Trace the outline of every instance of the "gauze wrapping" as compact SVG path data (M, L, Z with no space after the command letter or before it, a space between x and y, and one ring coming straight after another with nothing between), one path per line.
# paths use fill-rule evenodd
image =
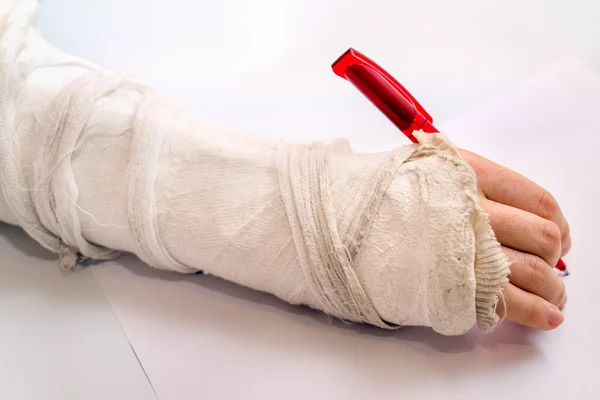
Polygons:
M487 332L497 326L496 306L508 273L508 262L477 204L477 182L472 170L443 135L415 133L420 143L377 154L354 154L345 141L305 144L262 141L226 131L188 114L181 107L134 80L101 69L82 60L63 54L45 42L32 27L38 2L27 0L0 9L0 220L23 227L40 244L59 255L63 269L73 269L80 258L109 259L123 252L132 252L153 267L185 273L203 271L260 291L269 292L292 304L304 304L345 320L368 323L384 328L412 325L428 326L445 335L463 334L476 324Z

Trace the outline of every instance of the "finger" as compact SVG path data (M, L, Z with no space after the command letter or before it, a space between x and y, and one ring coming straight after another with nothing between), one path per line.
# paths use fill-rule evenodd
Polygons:
M538 216L519 209L495 202L487 199L483 199L481 205L484 210L489 213L489 220L498 240L505 246L541 257L546 263L553 266L556 265L561 253L561 235L560 230L557 225Z
M551 194L540 186L518 173L478 155L467 151L461 150L466 162L472 167L477 175L479 184L486 197L491 200L514 207L518 208L554 222L561 230L561 237L564 242L570 241L570 227L557 202ZM570 246L565 246L567 252Z
M562 324L564 320L564 316L558 308L540 297L525 291L509 283L504 286L504 302L499 301L498 314L504 316L509 320L532 328L544 330L550 330L554 329Z
M563 281L550 265L539 257L512 249L503 247L503 251L511 262L510 273L509 279L512 284L521 289L536 295L561 308L566 300L566 289Z
M561 243L562 241L562 246L561 257L567 255L571 248L572 244L572 240L569 233L566 235L568 235L565 239L565 235L563 232Z

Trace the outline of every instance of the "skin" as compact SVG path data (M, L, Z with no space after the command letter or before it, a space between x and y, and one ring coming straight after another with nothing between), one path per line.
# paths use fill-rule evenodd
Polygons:
M504 288L504 302L499 301L498 314L509 320L535 329L546 330L555 329L563 323L564 317L561 310L567 299L564 283L554 268L559 258L567 254L571 246L569 225L556 201L548 191L521 175L471 152L461 150L464 159L474 170L478 178L480 206L488 213L491 226L511 263L509 281Z

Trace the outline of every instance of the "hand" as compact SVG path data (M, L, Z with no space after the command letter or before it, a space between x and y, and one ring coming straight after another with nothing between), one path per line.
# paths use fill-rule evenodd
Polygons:
M556 201L546 190L519 174L473 153L461 149L464 159L474 170L478 178L479 204L489 215L491 226L511 263L509 281L504 288L505 308L503 302L499 303L498 314L514 322L537 329L548 330L555 328L562 324L564 317L561 311L567 298L564 284L554 268L559 258L569 251L571 244L569 225Z

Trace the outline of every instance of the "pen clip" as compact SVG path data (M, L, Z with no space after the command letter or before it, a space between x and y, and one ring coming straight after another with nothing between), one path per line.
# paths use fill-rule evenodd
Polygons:
M347 80L345 73L347 68L353 65L360 65L368 67L374 70L399 92L406 99L412 103L417 111L430 123L434 122L432 118L416 99L412 96L408 90L404 87L386 71L373 61L364 55L350 47L344 54L343 54L333 63L332 68L335 74Z

